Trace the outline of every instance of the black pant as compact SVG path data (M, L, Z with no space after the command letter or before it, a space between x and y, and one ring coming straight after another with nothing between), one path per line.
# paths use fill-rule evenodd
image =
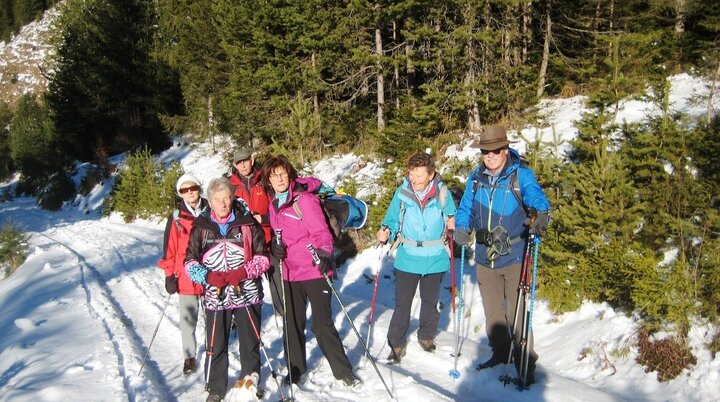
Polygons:
M277 266L272 266L267 272L267 279L268 279L271 296L275 314L282 316L284 311L282 297L281 292L282 280L279 273Z
M392 316L388 331L388 342L391 347L396 348L405 346L407 342L407 331L409 327L412 302L419 283L421 304L420 311L420 323L418 331L418 340L433 340L436 334L439 321L439 314L437 307L440 286L444 274L440 273L425 275L414 274L395 269L396 287L395 291L396 299L396 306Z
M312 331L324 356L328 361L335 378L339 379L352 375L352 366L345 352L331 314L331 305L332 291L324 278L312 280L295 282L284 282L287 304L287 326L285 334L287 341L285 353L288 359L294 382L307 371L306 337L305 332L307 319L306 314L308 300L310 304L312 312L311 321Z
M260 329L261 308L262 303L234 309L216 311L206 309L206 348L208 355L205 361L205 369L206 377L209 369L210 373L207 389L212 393L222 395L226 394L228 383L229 358L228 353L228 341L232 323L234 319L239 345L241 368L240 379L254 372L259 375L261 367L258 336L255 331Z

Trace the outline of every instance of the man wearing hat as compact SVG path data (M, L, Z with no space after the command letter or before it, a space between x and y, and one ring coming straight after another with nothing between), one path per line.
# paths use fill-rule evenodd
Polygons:
M258 222L262 226L266 243L270 242L272 230L269 221L269 199L260 182L260 170L256 163L252 149L241 147L233 153L232 166L232 172L230 178L230 182L235 188L234 196L243 200L248 206L250 211ZM282 302L279 296L279 277L275 274L275 270L271 269L268 273L273 303L276 314L282 314Z
M526 243L530 233L541 237L547 227L550 204L532 170L523 164L517 151L510 148L505 129L500 126L488 126L474 145L480 149L482 156L482 164L471 173L457 211L455 240L458 244L469 245L471 232L475 231L475 258L478 281L486 317L486 331L492 351L490 359L477 365L476 369L481 370L507 362L512 342L510 334L516 309L518 287ZM528 341L531 350L525 386L535 383L535 364L537 356L533 349L532 335ZM519 365L520 346L514 348L515 365Z

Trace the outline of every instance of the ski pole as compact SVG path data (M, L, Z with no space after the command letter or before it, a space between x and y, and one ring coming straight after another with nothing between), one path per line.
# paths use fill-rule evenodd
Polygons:
M140 375L143 369L147 359L160 325L165 315L165 313L170 301L171 295L169 294L166 298L164 306L162 312L161 316L156 326L150 341L148 348L144 357L140 368L138 372L138 376Z
M278 265L281 283L281 295L283 306L283 326L284 344L286 355L286 364L288 372L288 377L290 386L290 400L294 400L294 391L292 386L293 382L293 377L291 361L289 350L289 343L287 333L288 329L287 310L287 302L285 289L284 285L285 281L283 273L283 265L282 260L278 260ZM276 241L278 245L282 245L282 229L275 229Z
M369 316L368 325L368 331L366 344L370 347L371 336L374 326L374 315L376 303L379 280L380 280L380 273L382 269L382 259L384 242L380 242L377 247L379 248L378 263L377 261L378 266L375 273L375 282L373 288L373 292L371 302L371 308ZM367 358L372 358L369 354Z
M344 304L339 296L327 274L322 274L336 299L338 302L345 316L366 352L366 355L372 364L375 370L382 382L391 398L393 398L393 395L386 382L379 370L373 358L370 358L370 353L367 346L363 340L359 332L353 322ZM306 246L308 248L316 265L320 265L320 259L315 248L311 243Z
M460 349L461 349L460 344L459 329L462 328L462 323L464 302L463 298L464 290L464 273L465 251L465 245L461 245L461 259L459 272L460 274L460 289L458 293L458 309L456 319L458 323L458 332L456 332L456 340L454 366L450 373L450 376L457 379L461 376L457 369L458 359L461 354Z
M451 289L451 299L454 340L454 352L452 355L454 358L454 367L449 372L450 377L456 379L460 377L460 374L457 369L458 351L459 338L458 329L458 318L456 314L456 288L455 267L454 254L453 231L448 231L449 252L450 258Z
M511 341L506 364L508 365L512 362L513 354L515 346L516 332L518 321L520 314L521 302L525 293L527 292L527 283L526 279L527 275L527 267L529 262L532 242L528 241L525 246L525 250L518 283L518 293L516 301L516 306L513 318L513 323L508 329L508 335ZM512 382L512 379L508 373L508 368L506 365L505 374L498 379L506 385Z
M539 254L540 238L534 234L530 234L530 239L533 243L533 261L531 285L530 296L530 302L527 308L527 330L523 346L524 348L521 363L520 383L519 386L525 388L526 386L530 355L530 345L532 333L532 318L534 307L536 285L538 258Z
M207 364L207 368L205 388L207 389L209 385L209 379L211 371L212 358L214 354L214 340L216 333L217 310L213 310L213 323L211 331L210 342L210 347L206 352L208 356Z
M271 371L271 375L275 382L281 395L281 401L286 401L288 400L282 390L282 387L278 379L277 380L278 373L272 363L268 356L267 352L258 329L249 308L246 303L244 306L253 330L258 341L260 349Z

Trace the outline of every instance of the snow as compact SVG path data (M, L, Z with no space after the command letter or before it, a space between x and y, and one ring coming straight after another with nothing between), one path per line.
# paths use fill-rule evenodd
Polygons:
M161 254L164 222L159 219L125 224L120 216L100 217L101 200L107 195L113 180L108 180L85 197L79 197L61 211L53 213L39 209L32 198L20 198L0 204L0 221L11 220L32 235L27 261L13 274L0 282L0 332L0 401L202 401L205 397L203 372L183 376L176 296L168 297L164 291L162 273L155 265ZM293 392L298 401L537 401L711 401L716 399L720 370L720 357L713 358L705 346L717 329L702 323L694 324L689 340L698 363L670 382L662 383L635 362L637 319L618 313L606 304L584 303L579 310L558 316L550 312L545 301L537 300L533 324L538 360L538 383L522 392L497 380L504 373L514 375L514 367L501 365L478 373L473 366L491 356L484 328L484 315L474 270L464 266L464 319L458 327L461 354L455 363L449 275L445 279L440 296L441 318L435 354L421 351L415 334L419 305L414 306L407 356L397 368L378 363L378 370L393 395L391 399L346 317L334 300L335 321L348 354L363 384L351 389L335 380L311 333L307 344L309 371L304 382ZM394 304L392 257L372 246L344 264L334 285L364 342L369 334L368 320L373 284L365 279L381 268L376 314L369 345L373 356L384 358L389 352L385 339ZM330 156L307 169L335 187L350 175L357 181L361 197L374 193L384 164L351 154ZM190 145L178 140L159 159L166 164L176 160L205 183L227 171L226 152L212 151L226 143ZM269 293L265 295L261 334L274 371L284 371L280 321L273 320ZM275 401L290 392L276 385L264 356L261 386L267 390L266 400ZM544 109L567 115L562 121L574 121L578 116L577 100L546 101ZM229 375L232 384L238 375L237 341L233 335ZM201 318L197 332L200 360L204 359L204 322ZM226 401L247 401L248 393L232 388ZM475 157L473 150L465 145L454 145L458 157ZM455 367L461 375L456 379L448 375ZM121 162L125 155L117 155L112 162ZM454 264L459 271L462 262L458 258ZM146 353L147 361L139 374Z

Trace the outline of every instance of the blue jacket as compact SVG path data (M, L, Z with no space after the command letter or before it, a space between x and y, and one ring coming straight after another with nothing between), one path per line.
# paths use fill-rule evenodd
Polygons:
M446 219L456 214L456 207L451 194L444 183L439 178L437 173L431 183L431 189L426 197L423 207L417 198L408 180L404 179L402 184L395 192L381 225L390 229L390 239L394 239L400 230L405 239L417 241L430 241L446 238L445 224ZM395 268L405 272L423 275L445 272L449 267L449 257L446 247L441 244L417 247L401 243L398 247L395 262ZM445 192L445 206L441 208L440 192ZM402 223L402 230L400 229L401 209L404 209Z
M497 258L493 263L486 259L487 245L476 241L475 260L480 264L494 268L502 268L522 261L528 228L524 224L527 217L525 211L518 201L513 193L510 177L513 172L518 171L518 182L523 201L527 208L533 208L539 211L549 211L550 205L532 170L521 165L519 153L509 148L508 159L496 182L491 184L484 164L471 173L467 181L465 190L459 206L456 218L456 228L461 229L479 231L492 230L501 225L507 232L508 237L513 241L508 254Z

